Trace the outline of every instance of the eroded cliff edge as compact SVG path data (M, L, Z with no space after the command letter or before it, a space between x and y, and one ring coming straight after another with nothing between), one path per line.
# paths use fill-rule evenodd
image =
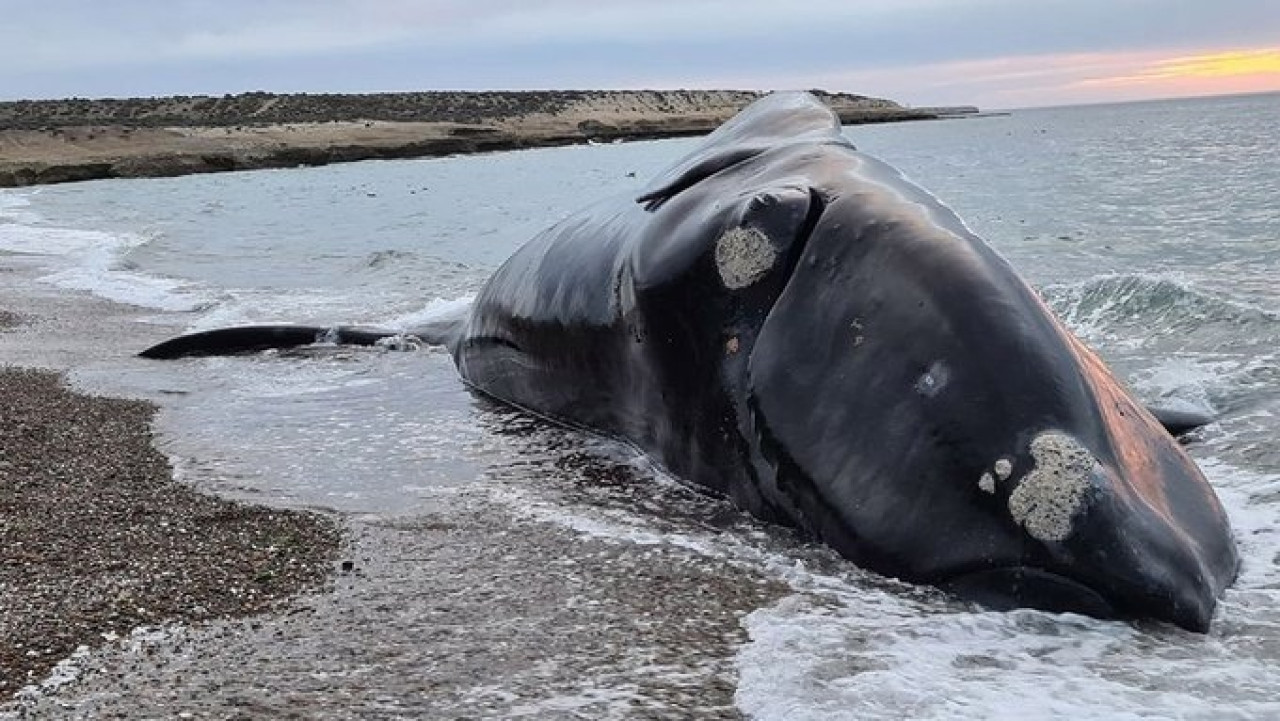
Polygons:
M578 91L436 92L341 95L247 93L239 95L125 99L15 101L0 103L0 187L123 177L156 177L220 171L310 165L359 160L421 157L596 142L672 137L707 133L764 93L749 91ZM843 93L815 92L848 124L927 119L977 112L975 108L906 108L890 100Z

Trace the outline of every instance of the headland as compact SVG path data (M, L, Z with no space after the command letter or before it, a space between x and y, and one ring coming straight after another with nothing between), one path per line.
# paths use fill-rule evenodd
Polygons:
M161 98L40 100L0 102L0 188L107 178L157 177L209 172L316 165L357 160L426 157L551 146L687 136L707 133L765 93L723 90L668 90L660 91L557 91L431 92L368 94L276 94L260 92L221 96L181 96ZM835 110L845 125L931 119L977 113L974 107L910 108L889 100L845 93L814 92Z

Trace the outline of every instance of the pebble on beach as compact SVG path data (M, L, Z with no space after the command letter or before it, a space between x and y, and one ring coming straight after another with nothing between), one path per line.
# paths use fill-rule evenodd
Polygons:
M147 402L87 396L67 389L60 374L51 371L0 367L0 699L9 697L26 685L40 682L55 664L83 645L94 646L139 626L237 616L265 611L298 592L321 587L335 565L342 533L335 519L316 514L251 506L202 494L174 480L166 458L152 445L151 421L156 408ZM0 324L13 318L0 313Z

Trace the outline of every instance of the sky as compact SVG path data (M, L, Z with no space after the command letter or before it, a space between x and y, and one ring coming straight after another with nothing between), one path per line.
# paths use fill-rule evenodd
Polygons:
M382 92L423 90L713 88L766 90L819 88L890 98L912 106L971 104L994 109L1280 90L1280 0L744 0L0 0L0 99L212 95L260 90L275 92Z

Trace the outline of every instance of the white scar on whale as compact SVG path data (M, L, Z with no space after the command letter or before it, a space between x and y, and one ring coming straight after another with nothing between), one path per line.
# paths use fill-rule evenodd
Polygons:
M748 287L761 279L776 263L778 254L768 237L758 229L750 227L736 227L727 231L718 239L715 249L715 257L721 280L728 289L736 290Z

